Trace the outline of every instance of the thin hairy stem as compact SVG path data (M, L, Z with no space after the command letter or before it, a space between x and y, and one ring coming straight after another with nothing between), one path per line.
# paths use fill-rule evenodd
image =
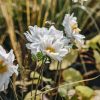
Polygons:
M45 94L56 89L66 86L73 85L79 83L91 81L96 79L100 77L100 75L97 76L92 78L87 79L74 82L69 83L65 83L58 86L54 88L52 88L50 89L37 94L37 95L44 94Z

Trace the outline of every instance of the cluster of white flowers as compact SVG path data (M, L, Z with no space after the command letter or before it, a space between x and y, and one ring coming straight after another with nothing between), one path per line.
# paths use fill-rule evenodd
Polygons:
M26 44L26 47L32 51L30 52L34 55L35 55L39 52L41 52L45 55L49 56L52 59L59 61L61 61L66 54L68 54L73 44L77 44L75 45L80 48L84 44L84 40L82 39L86 38L84 36L79 34L80 30L78 27L77 20L75 16L74 18L72 13L72 15L66 14L62 24L64 27L64 31L65 29L66 36L64 36L64 32L62 31L57 30L54 26L51 26L49 29L44 27L42 28L41 28L37 26L31 27L33 26L29 26L29 31L28 31L25 33L24 33L26 37L29 42L29 43Z
M27 48L31 50L31 53L35 55L39 52L41 52L45 55L47 55L55 60L61 61L63 56L65 56L69 51L69 47L68 49L66 45L65 47L65 37L63 36L63 32L58 30L53 26L52 25L49 29L45 28L40 28L36 26L32 27L32 26L29 27L30 33L29 32L25 33L25 35L27 39L30 43L28 43L26 44ZM67 44L67 40L66 38L66 42Z
M0 91L5 91L3 90L7 89L8 85L10 81L10 77L15 73L17 76L18 74L18 70L17 72L18 65L15 66L13 63L13 62L15 59L15 57L13 53L13 50L12 50L8 53L6 53L6 52L0 44Z
M53 26L52 25L49 29L44 27L42 28L41 28L37 26L31 27L33 26L29 26L29 31L28 31L25 33L24 33L26 37L29 42L29 43L26 44L26 47L32 51L30 52L34 55L37 55L37 53L42 52L42 54L48 56L52 59L59 61L63 60L63 57L69 53L73 45L75 45L79 48L83 46L84 44L84 39L86 37L78 33L81 31L78 27L77 20L77 18L73 16L75 14L69 15L71 14L66 14L63 21L62 25L64 26L64 31L60 31L58 30ZM17 76L18 74L18 70L17 72L18 65L14 65L13 63L15 59L15 57L12 50L8 53L6 53L6 52L0 44L0 91L5 91L3 90L7 89L10 79L11 76L15 73ZM65 36L64 34L65 32Z

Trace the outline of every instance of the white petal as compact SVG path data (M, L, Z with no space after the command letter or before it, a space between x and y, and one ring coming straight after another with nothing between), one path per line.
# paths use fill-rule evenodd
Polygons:
M9 81L9 77L7 73L5 74L0 74L0 91L4 91L4 89L7 89ZM6 88L5 86L6 84Z
M27 37L26 38L29 42L33 42L34 41L31 34L27 31L27 32L23 34Z
M57 41L53 43L53 47L57 50L55 51L59 51L59 49L60 49L64 46L63 43L64 42L59 42Z
M15 65L10 66L12 67L12 72L10 68L9 72L10 70L12 75L13 74L16 73L14 74L18 75L18 63L15 67Z
M84 35L78 34L73 34L74 37L78 39L84 39L86 37Z
M13 63L13 62L15 59L15 57L13 53L13 50L11 50L8 54L7 61L8 59L8 63Z
M61 39L63 36L63 31L61 31L57 30L54 26L52 26L49 28L49 32L48 35L51 35L57 39Z
M47 52L47 55L51 57L51 58L55 60L60 61L62 60L62 57L58 55L60 54L58 53L51 53Z
M3 47L0 45L0 58L5 60L6 59L8 55Z
M4 48L0 45L0 52L3 52L1 53L6 54L6 52Z
M59 52L59 54L62 58L63 57L70 52L68 51L70 50L65 49L61 49Z

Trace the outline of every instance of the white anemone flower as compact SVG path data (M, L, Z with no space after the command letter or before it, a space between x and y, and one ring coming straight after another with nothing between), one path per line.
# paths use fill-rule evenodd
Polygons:
M57 61L61 61L65 55L69 53L69 49L64 46L65 45L63 41L58 39L56 40L55 41L55 37L50 36L46 35L47 36L44 36L41 42L41 50L43 53L43 54L48 56L52 59L56 60Z
M65 32L68 39L70 39L70 41L75 43L78 48L79 46L79 48L83 46L84 44L84 40L85 36L78 33L81 31L78 27L77 20L77 18L73 16L74 14L69 15L71 14L66 14L65 16L62 24L64 27Z
M8 88L9 80L10 82L10 77L15 73L17 76L18 74L18 70L17 72L18 65L15 66L13 63L13 62L15 59L15 57L13 53L13 50L12 50L8 53L6 53L6 52L0 44L0 91L3 91Z

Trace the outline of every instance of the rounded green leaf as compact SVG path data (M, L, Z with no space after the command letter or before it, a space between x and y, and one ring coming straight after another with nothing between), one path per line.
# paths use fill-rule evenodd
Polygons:
M24 100L34 100L35 93L36 91L34 90L30 92L25 96ZM36 100L41 100L42 96L41 94L36 96ZM42 92L38 90L37 89L37 94L41 93Z
M79 93L81 95L83 96L81 97L90 98L94 93L94 91L90 88L86 86L76 86L76 88L75 88L78 94Z
M83 79L82 76L79 71L76 70L72 68L68 68L70 69L67 69L62 72L62 76L64 80L64 81L69 82L75 82Z
M67 95L67 87L65 86L58 88L58 91L61 97L66 97Z

